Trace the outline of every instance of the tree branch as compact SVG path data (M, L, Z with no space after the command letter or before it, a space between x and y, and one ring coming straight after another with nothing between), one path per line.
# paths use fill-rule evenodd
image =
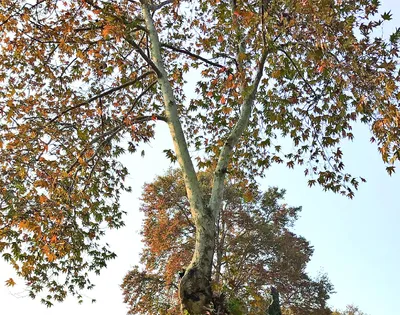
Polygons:
M142 10L147 28L149 31L149 35L151 46L152 59L154 60L154 65L159 72L158 79L162 90L168 123L178 161L183 171L185 183L187 190L189 202L192 209L203 209L203 203L201 190L191 158L188 149L185 137L179 117L176 100L164 66L161 54L161 46L157 31L150 11L148 2L145 0L141 0ZM199 213L193 213L194 221L198 217Z
M55 117L49 121L49 123L53 123L55 121L63 115L75 109L88 104L96 100L113 93L117 91L125 88L136 83L137 82L143 79L149 75L153 73L153 71L148 71L140 76L117 87L112 88L104 91L92 97L87 100L69 108L63 111Z
M183 53L189 56L197 59L202 61L207 64L221 68L225 67L225 66L215 62L209 60L203 57L193 53L186 49L184 49L178 48L172 45L164 43L161 43L161 47L164 47L174 51L177 52Z
M311 91L316 99L319 99L319 97L312 86L311 85L308 81L302 74L298 66L297 65L288 53L281 47L277 49L285 54L285 55L289 60L295 68L297 72L303 81Z
M157 5L151 5L150 4L149 9L154 12L169 4L171 4L175 1L173 0L166 0L162 2Z
M259 62L258 70L253 82L251 89L245 98L238 121L236 123L232 131L229 135L220 153L213 179L213 186L210 201L210 207L212 210L215 217L218 217L223 195L224 185L224 181L227 170L229 159L234 147L238 142L240 137L247 127L249 121L256 95L257 90L263 74L264 67L269 50L265 49Z
M147 63L156 73L158 77L162 76L162 73L158 67L151 59L141 48L130 36L131 35L129 35L125 37L125 39L139 54Z

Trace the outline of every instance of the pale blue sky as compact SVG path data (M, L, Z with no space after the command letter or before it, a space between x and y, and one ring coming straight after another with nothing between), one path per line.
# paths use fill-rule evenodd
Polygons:
M355 131L355 140L344 144L343 149L347 171L366 178L368 182L361 185L353 200L331 193L322 192L320 188L308 188L302 169L289 170L283 167L275 167L268 171L262 183L266 187L276 185L287 190L286 202L291 205L304 207L296 227L296 232L307 238L316 249L308 269L311 274L316 274L320 271L326 272L335 286L337 293L333 295L330 304L335 307L343 308L346 304L353 303L370 315L393 315L400 314L398 303L398 288L400 281L399 263L400 259L400 173L389 177L386 172L375 146L369 143L369 130L362 126L356 126ZM140 243L138 233L141 223L141 215L137 212L142 184L151 181L156 174L162 174L169 166L161 151L171 145L166 128L160 128L156 140L146 147L146 157L128 156L124 158L130 169L131 174L129 180L134 192L123 196L122 203L124 210L128 211L125 228L107 233L107 241L118 256L100 276L95 278L96 288L87 295L91 298L97 298L97 303L91 304L89 298L83 305L78 305L76 300L72 298L48 310L37 300L32 300L26 297L22 286L18 285L11 290L4 286L4 281L13 275L12 270L0 259L0 305L2 313L25 314L108 314L126 314L126 307L122 302L122 297L119 285L128 269L137 262ZM400 26L400 0L382 0L384 9L393 11L394 20L391 24L393 30L396 25Z

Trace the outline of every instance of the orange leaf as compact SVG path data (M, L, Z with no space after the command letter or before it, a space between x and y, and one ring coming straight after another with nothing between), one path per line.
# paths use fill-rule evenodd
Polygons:
M226 103L226 99L223 95L220 100L221 104L225 104Z
M46 254L46 255L49 262L52 262L57 259L56 255L53 254L53 253L50 253Z
M19 228L22 229L28 229L29 227L29 223L26 221L21 221L18 225Z
M12 278L9 278L9 279L4 282L6 282L6 286L10 287L15 286L16 283L15 282Z
M47 197L45 195L41 195L39 198L39 202L43 204L44 203L47 201Z
M57 236L55 235L53 235L50 240L51 243L56 243L57 241Z
M110 33L113 28L111 25L105 25L102 31L102 35L105 37L110 34Z

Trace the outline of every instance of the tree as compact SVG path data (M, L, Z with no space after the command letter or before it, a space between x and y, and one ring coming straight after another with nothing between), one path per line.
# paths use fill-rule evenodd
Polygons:
M1 190L0 251L30 286L32 297L47 287L49 294L42 300L50 306L52 300L63 300L68 292L79 295L80 289L91 287L88 271L99 272L114 255L100 240L106 226L117 228L123 224L119 200L120 193L128 189L123 183L128 170L117 159L124 151L135 152L139 143L152 140L156 123L167 123L176 152L166 151L167 157L177 160L182 170L196 232L194 254L180 285L182 311L193 315L205 313L212 298L211 269L214 255L215 223L221 208L225 177L228 172L243 178L242 186L255 186L257 176L274 163L284 163L291 168L297 165L303 167L310 186L320 184L323 188L352 197L361 179L344 172L340 144L342 139L352 139L351 127L357 121L368 124L390 175L394 170L393 163L399 159L398 54L399 29L387 39L377 37L375 30L391 19L390 12L378 15L379 0L317 0L248 0L168 0L164 1L138 0L19 1L5 0L0 3L1 29L0 75L1 80L0 135ZM194 162L198 168L209 167L214 173L212 192L208 201L204 201ZM197 76L195 90L186 94L185 81ZM292 146L284 147L285 139L292 140Z
M368 315L363 312L356 306L352 305L348 305L344 311L336 311L332 314L335 315Z
M228 177L221 211L217 223L216 250L212 270L213 306L217 314L243 314L266 315L269 305L268 297L270 290L279 292L280 304L285 314L308 315L312 314L319 315L332 313L326 305L333 288L326 275L322 275L317 279L311 279L305 272L306 265L314 251L305 238L295 235L290 229L298 217L301 207L291 207L282 203L286 191L271 187L265 192L253 192L254 196L250 201L239 181ZM142 233L144 247L141 256L142 269L137 266L127 273L122 286L126 303L130 305L129 314L179 314L178 286L180 278L177 272L183 273L192 256L195 239L195 227L190 212L190 207L181 170L170 170L166 175L157 177L152 183L144 185L141 210L144 214ZM212 173L203 172L198 174L202 189L207 199L211 192Z

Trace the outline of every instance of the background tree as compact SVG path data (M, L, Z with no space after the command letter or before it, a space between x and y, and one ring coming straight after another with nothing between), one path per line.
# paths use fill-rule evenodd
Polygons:
M62 301L68 292L79 295L80 289L92 287L87 272L98 272L114 254L100 242L105 226L117 228L123 225L119 200L127 170L117 159L123 151L135 152L138 143L152 140L156 122L167 122L176 152L166 152L169 157L178 161L182 170L196 232L193 256L180 285L181 309L193 315L206 313L212 298L211 277L217 221L222 200L225 177L228 171L244 178L242 186L255 185L255 178L274 163L286 163L287 167L302 166L311 186L317 183L326 189L352 197L360 179L344 172L340 140L353 138L352 124L358 120L369 125L389 173L394 171L393 163L399 159L398 56L399 29L387 39L377 37L375 30L392 17L389 13L377 16L379 1L292 0L252 1L200 0L195 1L173 0L161 1L139 0L19 1L5 0L0 3L0 77L1 81L0 134L1 191L0 210L0 250L30 287L32 297L46 288L44 303L50 305L52 300ZM197 167L210 167L214 173L212 192L209 200L204 200L193 161L197 161ZM183 93L187 73L199 75L193 93ZM293 142L286 148L281 136ZM189 154L189 148L205 152Z
M363 312L356 306L352 305L348 305L344 311L336 311L331 315L367 315L367 314Z
M268 294L272 285L280 294L280 302L285 314L308 315L312 314L319 315L332 313L326 305L333 288L324 274L317 279L311 279L305 272L306 266L311 257L313 249L305 239L294 234L291 229L301 210L301 207L291 207L282 203L285 191L270 187L265 193L253 192L252 196L246 195L247 191L242 188L239 181L229 178L229 182L226 186L223 204L217 223L216 252L213 263L212 282L214 295L213 303L217 313L266 315L268 307ZM181 277L177 274L183 271L189 263L193 252L195 228L190 212L190 208L181 171L171 169L166 175L157 177L154 182L144 185L141 210L144 214L144 222L142 232L144 248L141 254L142 268L136 266L128 272L122 285L125 301L130 307L129 314L179 314L178 284ZM211 193L212 173L200 173L199 177L205 197Z

